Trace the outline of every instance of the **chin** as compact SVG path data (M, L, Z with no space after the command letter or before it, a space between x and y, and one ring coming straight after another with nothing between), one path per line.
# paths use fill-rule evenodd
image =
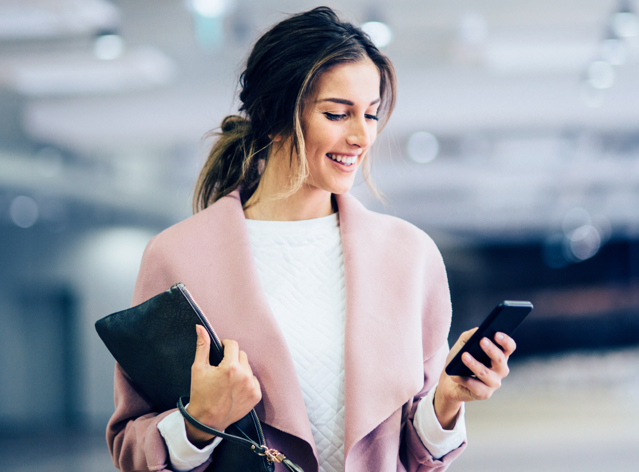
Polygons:
M351 183L342 185L336 185L332 187L331 192L333 194L339 195L342 194L346 193L350 191L353 185L352 181Z
M351 188L352 187L347 187L349 188L343 188L335 189L334 191L330 192L335 195L341 195L349 192Z

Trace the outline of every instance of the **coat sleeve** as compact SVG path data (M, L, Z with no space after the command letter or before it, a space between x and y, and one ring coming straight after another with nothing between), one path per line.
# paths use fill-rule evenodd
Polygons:
M412 404L407 405L407 420L404 425L404 432L402 448L406 451L405 457L407 464L407 470L411 472L443 471L447 469L451 462L460 455L466 446L466 440L456 449L439 459L435 459L422 442L417 433L413 425L413 421L417 407L422 400L428 393L434 384L436 384L440 374L444 367L446 358L448 353L448 346L444 343L433 356L424 363L425 379L431 379L426 381L425 385L421 392L416 396Z
M153 407L138 392L124 371L116 363L114 381L114 394L115 410L107 426L107 441L114 465L121 472L146 471L172 471L166 445L157 427L158 423L175 409L164 412L154 411ZM133 305L137 305L171 286L170 275L162 261L161 252L153 249L157 237L150 241L146 248L134 290ZM193 470L197 472L203 471L210 464L211 458Z
M424 385L421 391L405 406L403 432L401 449L407 471L416 472L444 471L456 457L460 456L466 445L466 440L456 449L450 452L440 459L435 459L422 442L412 424L418 404L438 382L440 375L444 368L449 349L447 340L452 312L448 282L445 267L440 253L431 239L427 238L427 244L430 248L424 273L424 295L422 305L422 323L424 362Z

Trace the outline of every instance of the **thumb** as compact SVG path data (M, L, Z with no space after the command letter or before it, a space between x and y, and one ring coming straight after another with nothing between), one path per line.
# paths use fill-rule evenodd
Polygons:
M473 328L473 329L463 332L455 343L451 348L447 360L447 364L468 341L478 328Z
M195 355L194 364L209 365L210 338L205 328L200 325L196 325L197 338L196 349Z
M459 341L461 341L464 345L468 341L473 334L477 331L478 327L476 327L472 329L464 332L460 335Z

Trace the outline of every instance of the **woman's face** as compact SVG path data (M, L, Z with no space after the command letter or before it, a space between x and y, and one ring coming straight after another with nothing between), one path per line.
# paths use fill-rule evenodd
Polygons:
M321 75L316 83L315 92L306 102L302 115L302 122L306 147L306 153L309 166L309 177L307 183L311 188L335 194L345 193L352 187L356 172L366 153L377 137L377 113L380 103L380 76L377 68L368 57L358 62L340 64L330 69Z

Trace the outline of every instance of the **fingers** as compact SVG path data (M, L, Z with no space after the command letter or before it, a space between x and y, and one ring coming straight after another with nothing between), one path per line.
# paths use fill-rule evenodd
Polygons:
M495 336L495 341L502 347L503 351L507 359L514 352L516 348L516 344L514 340L509 336L502 333L497 332Z
M253 405L261 400L261 388L258 379L253 373L248 360L248 357L245 351L239 349L239 345L236 341L226 339L222 341L224 348L224 358L220 366L224 363L227 370L230 375L234 376L238 383L243 383L248 394L250 400Z
M209 334L204 327L200 325L196 325L197 339L196 350L194 362L194 365L201 366L210 366L209 359L210 343L211 343ZM222 362L231 363L238 363L244 368L248 368L249 372L251 369L248 360L247 354L239 349L239 345L235 340L223 339L222 343L224 351L224 357Z
M256 401L259 401L261 398L261 388L259 382L257 378L253 373L249 363L247 353L241 350L239 352L239 360L240 364L247 372L252 377L251 381L254 391L256 395Z
M224 356L219 366L217 367L223 367L230 375L238 375L247 379L249 383L256 385L259 391L259 383L252 371L246 352L239 349L239 345L236 340L225 339L221 341L224 349ZM210 339L204 329L203 327L202 330L206 336L210 345ZM198 337L198 348L200 341L200 337ZM208 360L208 348L206 354ZM196 349L196 357L198 351Z
M241 364L248 364L248 359L247 355L245 351L240 350L238 354L238 359Z
M462 357L462 362L475 374L476 378L488 386L494 389L501 387L501 380L502 376L489 367L487 367L482 363L476 360L473 356L468 353L464 353Z
M251 371L250 365L248 361L248 357L245 351L240 350L239 353L239 362L242 367L246 368Z
M235 341L226 339L221 341L224 347L224 357L220 365L224 364L225 367L234 370L241 370L254 378L248 359L246 352L239 349L239 344Z
M509 337L501 333L496 337L505 350L503 351L494 343L487 338L483 338L480 342L481 349L487 354L491 361L491 367L487 367L482 363L478 361L471 355L466 353L462 356L462 360L467 367L475 374L476 378L488 387L494 390L498 389L501 385L501 381L509 374L508 357L514 350L515 346L514 341ZM486 393L480 389L473 392L481 397Z
M223 339L222 343L224 350L224 357L222 362L239 362L239 345L235 340Z
M194 361L194 365L201 366L209 365L210 338L205 328L200 325L196 325L197 340L195 357Z
M483 338L480 342L480 345L483 351L487 354L491 361L491 368L502 378L506 377L509 372L508 363L507 365L508 358L506 354L496 345L487 338Z
M259 383L250 366L247 354L239 349L237 341L227 339L223 340L224 356L219 365L213 366L208 363L208 352L211 341L204 329L198 326L197 362L193 363L190 389L191 395L189 406L189 412L198 420L218 430L222 430L246 415L261 399L261 389Z
M440 387L446 387L446 394L461 401L484 400L490 398L495 391L500 388L502 381L509 373L508 361L509 357L516 349L516 344L511 338L503 333L496 333L494 342L487 338L482 338L480 342L481 347L491 361L489 367L480 362L467 352L462 355L462 362L473 372L474 377L449 376L443 371L440 380ZM466 344L476 329L463 332L451 350L448 361Z

